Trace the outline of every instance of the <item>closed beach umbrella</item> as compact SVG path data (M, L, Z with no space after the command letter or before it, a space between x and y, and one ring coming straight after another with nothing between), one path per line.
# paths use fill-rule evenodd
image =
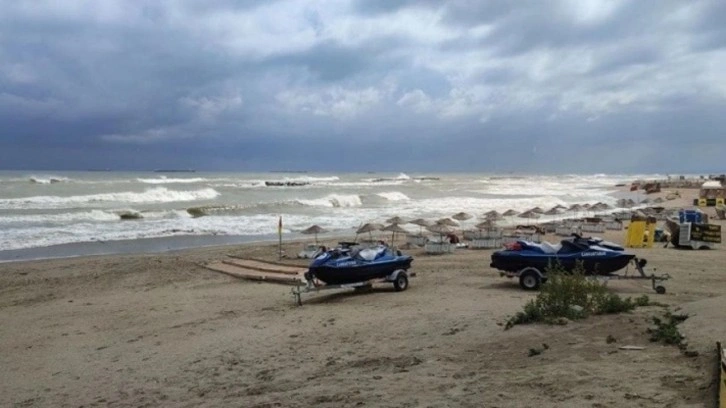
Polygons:
M405 234L409 232L398 224L394 223L389 225L382 228L382 231L387 231L392 232L392 236L391 241L393 244L395 241L395 233L400 233Z
M513 209L510 209L506 211L501 215L506 216L513 216L519 214L519 212Z
M455 221L450 218L443 218L436 221L436 224L448 226L453 227L459 226L459 224Z
M407 221L402 218L398 216L395 216L391 218L387 220L386 219L386 223L391 224L404 224L408 223Z
M455 214L450 218L452 218L456 220L463 221L473 218L473 215L470 214L465 212L460 212L456 214Z
M314 234L315 238L315 243L317 243L317 235L320 233L328 232L325 229L317 225L312 225L312 226L302 231L301 232L308 235L310 234Z

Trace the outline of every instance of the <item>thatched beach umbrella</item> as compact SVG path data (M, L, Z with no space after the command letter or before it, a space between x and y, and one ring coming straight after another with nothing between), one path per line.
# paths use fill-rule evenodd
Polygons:
M510 209L506 211L501 215L506 216L513 216L519 214L519 211L512 209Z
M530 212L539 214L543 214L544 212L545 211L541 208L539 207L535 207L525 212Z
M490 218L501 215L498 211L494 210L492 210L485 213L484 214L485 218Z
M421 236L423 232L423 228L431 226L433 224L432 222L422 218L418 218L409 222L411 224L412 224L420 226L420 234Z
M561 208L557 207L554 207L544 212L545 215L558 215L562 213L562 212Z
M406 234L409 232L405 229L403 228L398 224L394 223L389 225L382 228L382 231L387 231L392 232L391 243L393 244L395 241L395 234L398 233Z
M496 222L493 220L489 219L489 220L484 221L477 224L474 226L479 230L485 230L492 229L496 227Z
M527 211L518 215L519 218L524 218L528 219L528 222L531 219L536 219L541 217L541 215L535 212L529 211Z
M567 208L566 206L559 204L555 206L552 208L557 208L562 210L566 210Z
M584 208L583 207L581 204L574 204L570 206L568 210L571 211L575 212L580 211Z
M409 222L399 216L395 216L391 218L390 217L387 221L386 219L386 223L391 224L405 224Z
M464 221L473 218L473 215L470 214L465 212L460 212L455 214L450 218L452 218L459 221Z
M445 224L441 224L437 223L428 227L427 229L431 232L439 234L442 239L444 235L454 232L451 226Z
M443 218L436 221L436 224L449 226L452 227L456 227L460 224L450 218Z
M381 224L375 223L367 223L362 226L356 231L356 240L358 234L364 233L368 232L369 234L370 239L372 240L372 231L376 231L380 230L385 227Z
M492 213L494 214L486 215L485 218L487 220L491 220L493 221L505 219L503 215L496 212Z
M301 232L301 233L309 235L310 234L314 234L315 238L315 242L317 245L318 240L317 239L317 235L320 233L328 232L325 229L317 225L312 225L312 226L302 231Z

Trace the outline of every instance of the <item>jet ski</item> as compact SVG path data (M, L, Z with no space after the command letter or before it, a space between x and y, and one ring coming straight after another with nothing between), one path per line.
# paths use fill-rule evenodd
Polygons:
M389 246L381 245L369 248L362 248L358 246L341 245L337 248L323 251L313 259L306 274L306 279L316 278L328 285L334 285L363 282L375 279L386 278L398 270L407 270L411 267L412 257L393 250Z
M535 268L541 273L551 266L560 266L566 271L573 271L578 263L581 263L586 274L593 275L608 275L627 266L636 255L626 253L621 246L594 238L584 238L577 235L569 239L564 239L558 244L552 244L548 242L537 243L521 240L509 245L506 249L494 252L491 256L491 267L507 272L519 272L527 268Z

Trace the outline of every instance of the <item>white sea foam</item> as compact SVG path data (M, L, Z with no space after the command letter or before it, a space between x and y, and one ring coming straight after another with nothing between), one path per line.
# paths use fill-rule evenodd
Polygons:
M58 183L67 182L70 180L66 177L56 176L51 175L45 176L36 176L32 175L29 179L31 183L40 184L51 184Z
M152 179L144 178L138 178L137 181L148 184L162 184L195 183L199 183L204 182L209 180L205 178L168 178L164 176L158 178L150 178Z
M393 191L391 192L387 192L377 193L377 195L388 200L389 201L404 201L409 200L409 197L402 193L397 191Z
M396 179L401 180L410 180L411 178L411 177L404 173L400 173L396 178Z
M189 191L180 191L172 190L162 187L157 187L140 192L126 192L71 196L66 197L58 196L37 196L21 198L0 199L0 209L40 209L67 208L71 206L87 205L95 203L109 202L130 203L159 203L192 201L217 198L220 194L211 188Z
M347 195L331 194L325 197L317 199L299 199L295 201L303 205L311 206L334 207L358 207L362 205L361 197L357 195Z

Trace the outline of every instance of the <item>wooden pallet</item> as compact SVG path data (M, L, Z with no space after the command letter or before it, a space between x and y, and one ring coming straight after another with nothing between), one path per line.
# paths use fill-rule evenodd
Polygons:
M264 281L297 285L305 284L304 274L307 270L307 268L248 259L236 258L232 258L201 265L205 268L239 278L244 279Z

